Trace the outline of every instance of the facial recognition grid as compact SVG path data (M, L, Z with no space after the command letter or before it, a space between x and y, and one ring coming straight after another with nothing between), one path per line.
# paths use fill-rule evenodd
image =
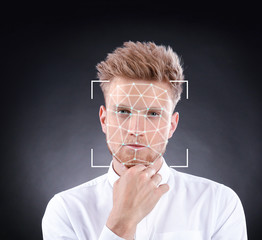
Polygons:
M124 165L133 165L141 163L146 164L153 164L157 158L163 155L165 148L158 148L158 146L168 144L168 139L166 134L169 127L169 121L171 112L168 112L162 104L164 102L171 98L169 98L167 90L153 84L135 83L134 82L130 84L117 85L113 92L109 95L109 106L112 106L107 111L115 116L115 121L107 123L107 142L108 146L116 145L117 147L111 149L111 153L116 159ZM123 149L121 148L133 145L139 144L140 148L130 148L133 152L132 157L123 161L121 159L117 154ZM139 157L139 152L146 149L150 149L150 151L154 152L154 157L153 161L147 161ZM94 165L94 156L93 149L91 149L91 167L110 167L108 166L98 166ZM173 80L169 82L186 82L186 98L188 99L188 80ZM188 147L186 150L186 165L170 166L171 167L188 167ZM91 99L93 99L93 82L104 82L100 80L91 80ZM129 142L128 137L132 133L135 137L135 141ZM142 143L139 140L139 135L143 135L146 142ZM136 107L139 101L144 104L144 108ZM121 136L116 142L115 136ZM108 131L111 127L114 131ZM160 121L165 124L160 125ZM144 127L137 128L137 126L142 126ZM151 107L157 105L157 108ZM125 102L129 104L121 104ZM151 137L147 136L151 133ZM110 81L103 81L108 83ZM133 124L136 128L132 127ZM156 142L153 141L157 138Z
M164 153L158 151L156 147L159 145L168 143L167 136L164 136L162 130L167 130L169 126L168 116L170 118L170 113L162 106L161 101L169 101L168 91L152 84L131 83L133 84L118 85L114 91L110 96L109 106L116 106L116 109L107 109L108 112L115 114L117 123L107 124L107 129L114 128L115 130L112 135L109 134L107 141L108 145L115 144L120 146L113 152L113 156L120 162L125 165L135 165L140 163L149 164L153 164L156 159ZM134 157L124 162L118 157L118 153L124 146L128 146L128 144L140 144L139 139L140 134L145 137L146 143L141 144L143 147L139 149L133 149L134 153ZM144 148L148 148L156 153L153 161L146 161L138 157L138 152L144 150ZM135 142L128 142L128 137L131 132L135 135ZM145 109L136 108L137 104L141 99L144 105ZM114 135L121 135L121 142L114 142ZM137 123L132 123L136 126L136 130L131 127L133 117ZM128 106L120 106L124 101L128 101ZM160 121L164 121L164 126L160 127ZM149 140L148 133L152 133L153 134ZM155 104L160 108L151 108ZM156 95L156 88L161 92ZM138 129L139 125L143 125L142 129ZM142 92L138 87L144 87ZM157 143L153 142L158 136ZM146 98L148 99L151 101L145 101ZM130 100L133 97L135 101ZM128 92L124 90L128 88ZM135 95L131 93L135 91ZM138 122L142 120L142 123ZM150 127L146 126L150 124Z

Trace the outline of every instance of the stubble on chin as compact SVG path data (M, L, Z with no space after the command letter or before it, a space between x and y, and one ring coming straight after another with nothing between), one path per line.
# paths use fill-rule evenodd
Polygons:
M155 162L162 156L166 150L166 146L165 145L163 150L162 148L162 152L161 155L157 154L155 151L151 150L150 149L146 155L142 157L139 152L137 155L137 158L138 160L130 160L135 157L134 150L128 149L124 151L123 149L120 149L116 155L114 156L113 157L113 152L111 149L110 145L106 142L108 149L113 159L117 160L120 164L126 163L128 164L124 164L128 169L138 164L142 164L146 166L146 167L149 166ZM140 160L138 159L145 160L143 161L138 161ZM120 148L122 147L120 146L119 146Z

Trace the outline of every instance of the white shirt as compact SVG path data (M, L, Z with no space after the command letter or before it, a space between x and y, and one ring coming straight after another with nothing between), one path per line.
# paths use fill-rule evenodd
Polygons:
M164 160L162 167L158 173L162 176L162 180L160 184L167 183L170 188L168 192L164 194L154 208L137 226L135 239L140 240L210 240L247 240L247 235L244 211L240 200L234 191L223 185L210 180L179 172L168 167ZM119 177L112 168L112 161L108 173L76 187L55 195L48 204L42 222L42 227L44 240L123 240L109 229L105 225L113 204L113 197L112 192L114 183Z

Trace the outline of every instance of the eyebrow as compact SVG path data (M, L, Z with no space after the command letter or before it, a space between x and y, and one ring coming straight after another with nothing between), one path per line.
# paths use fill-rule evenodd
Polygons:
M121 105L114 105L114 107L115 107L118 108L116 107L123 108L132 108L130 106L119 104Z
M131 109L131 106L124 105L120 104L121 105L113 105L113 107L118 108L124 108ZM160 111L165 109L166 108L153 107L149 107L149 110L155 110ZM143 109L138 109L141 110L147 110L147 108Z

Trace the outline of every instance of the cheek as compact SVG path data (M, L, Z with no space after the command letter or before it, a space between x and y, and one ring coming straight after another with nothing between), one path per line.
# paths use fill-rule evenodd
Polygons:
M116 117L115 113L114 115L113 113L108 119L106 127L107 139L111 141L112 142L119 143L121 142L122 144L122 137L123 139L126 137L127 133L126 127L124 123L125 119L124 119L120 117Z
M161 137L162 135L164 139L167 140L169 135L169 132L170 128L168 124L164 123L162 127L161 128L161 133L160 131L161 135Z
M111 125L120 125L125 126L125 124L128 120L129 119L129 115L123 115L117 114L112 112L107 118L108 123Z
M166 145L168 138L168 133L169 132L161 130L163 131L160 131L152 133L147 133L147 139L150 139L151 145L153 145L158 148L159 147L164 146L162 145Z
M163 138L168 138L169 128L169 124L165 119L161 119L161 118L159 119L151 119L147 120L146 125L146 131L149 137L150 136L155 136L153 135L160 137L160 139Z
M114 133L118 131L119 130L117 125L115 121L114 120L114 116L110 115L109 117L108 115L106 129L107 134L107 138L111 140L112 136L113 138Z
M152 139L149 141L151 142L151 146L154 152L162 152L162 150L166 147L168 139L168 135L169 131L168 126L166 123L161 123L159 126L159 131L156 131L148 133L149 134L147 137L148 139Z

